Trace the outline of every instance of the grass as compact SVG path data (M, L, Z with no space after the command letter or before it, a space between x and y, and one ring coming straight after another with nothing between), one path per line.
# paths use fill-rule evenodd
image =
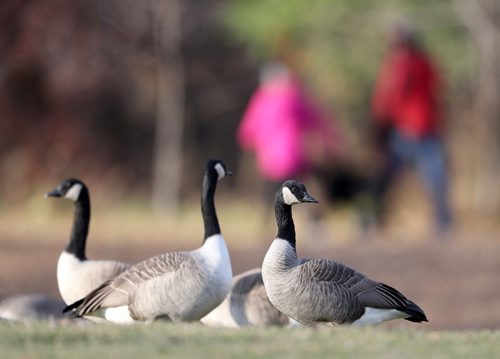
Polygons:
M380 327L359 329L350 327L318 328L252 328L241 330L215 329L198 325L158 323L128 327L119 327L111 325L91 326L61 325L53 323L19 323L15 324L0 322L0 358L134 358L179 357L184 358L299 358L324 357L349 358L496 358L500 352L500 331L433 331L415 325L409 329ZM99 244L106 243L110 247L131 248L153 246L162 250L173 248L191 249L199 245L203 231L198 202L183 208L179 216L154 216L142 207L120 207L113 210L98 205L93 212L89 245L94 257L105 257ZM456 288L448 285L453 282L443 273L436 275L438 268L477 285L479 280L467 270L469 277L462 277L451 264L458 258L466 258L470 263L485 262L484 251L477 251L477 241L473 247L462 246L441 248L429 261L423 261L422 267L431 267L427 272L420 269L402 279L402 283L415 283L414 278L427 280L416 292L423 298L430 298L423 305L437 328L463 327L480 328L498 328L498 318L488 304L485 314L477 320L480 303L493 303L487 298L498 298L496 290L489 284L472 296L457 296ZM60 249L66 243L72 218L71 203L47 202L35 204L32 210L0 211L0 248L10 257L17 255L13 244L26 243L27 252L31 241L58 248L50 258L56 259ZM268 246L275 234L275 222L263 224L261 207L242 203L226 203L221 200L218 206L219 218L230 249L243 251L248 248ZM370 243L355 249L358 255L350 257L358 265L373 259L369 274L386 267L383 261L402 253L409 258L417 257L421 261L426 252L417 247L410 247L409 251L393 251L391 241L376 244ZM337 243L350 233L350 226L337 213L326 221L330 229L328 243ZM295 209L299 238L306 237L308 207ZM37 273L41 280L55 284L55 273ZM491 256L486 274L497 273L494 254ZM387 278L398 265L389 266L380 279ZM305 247L317 244L312 240L303 240L297 244ZM324 256L335 257L334 247L327 247L328 251ZM445 293L436 298L435 287L445 289ZM473 252L471 256L455 256L464 251ZM439 281L439 286L429 287L429 281ZM457 318L453 323L438 318ZM176 237L171 237L172 228L176 230ZM429 247L430 253L435 252L436 247ZM374 259L370 251L380 256ZM404 276L405 270L394 277ZM448 251L453 258L444 256ZM48 267L45 262L39 269ZM260 256L254 263L262 262Z
M185 324L157 323L124 327L109 325L100 325L78 326L70 324L40 323L0 323L0 352L2 358L86 358L90 357L107 358L154 358L158 357L205 358L299 358L324 357L347 358L372 357L387 358L497 358L500 351L500 331L457 332L428 332L406 329L336 327L310 328L252 328L237 330L208 328L198 324Z

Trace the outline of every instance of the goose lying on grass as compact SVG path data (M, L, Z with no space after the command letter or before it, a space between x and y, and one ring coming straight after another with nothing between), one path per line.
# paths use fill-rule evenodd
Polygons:
M3 299L0 303L0 319L13 321L36 320L53 320L63 318L63 311L65 304L61 299L57 299L47 295L37 294L23 294L21 295L14 295Z
M233 278L233 283L230 292L221 304L200 321L208 326L237 328L247 326L268 326L275 325L280 326L289 324L289 318L283 314L272 305L267 296L262 279L261 268L254 268L239 274Z

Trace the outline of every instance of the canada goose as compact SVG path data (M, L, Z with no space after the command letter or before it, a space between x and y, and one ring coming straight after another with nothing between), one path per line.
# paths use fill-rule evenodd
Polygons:
M111 279L129 267L126 263L108 260L91 260L87 259L85 252L91 212L89 191L84 183L77 179L70 179L65 180L54 190L46 194L47 197L57 197L70 199L74 204L74 219L69 242L59 257L57 267L57 277L58 287L62 298L66 304L70 304L86 295L104 282Z
M263 261L262 272L265 288L271 302L283 313L303 324L312 325L322 322L337 324L351 323L355 325L378 324L388 320L400 318L415 322L427 321L425 314L418 306L395 289L385 284L369 279L364 275L340 263L327 259L303 259L297 257L295 230L291 209L292 205L300 203L318 203L315 199L308 194L304 185L296 181L290 180L283 183L275 198L275 214L278 228L278 232Z
M61 300L46 295L38 294L24 294L22 295L14 295L3 299L0 303L0 319L10 320L11 321L34 320L40 320L61 319L63 315L62 311L66 304Z
M203 178L201 205L205 233L202 245L197 250L178 252L169 252L148 259L135 265L112 280L105 283L82 299L67 307L65 311L74 310L78 316L97 316L114 322L149 321L160 318L176 321L196 321L200 319L222 302L231 287L232 272L229 254L219 226L214 203L214 196L218 180L231 173L227 171L225 165L220 160L209 160Z
M226 327L237 328L245 326L258 326L285 325L289 324L289 318L276 309L269 300L265 291L260 268L253 268L234 277L231 289L227 296L221 304L207 315L202 318L201 322L207 325L217 327Z

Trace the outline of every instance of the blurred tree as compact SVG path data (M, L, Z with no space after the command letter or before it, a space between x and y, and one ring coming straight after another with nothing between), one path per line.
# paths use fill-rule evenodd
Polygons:
M154 192L157 208L166 205L176 206L181 198L197 193L203 165L208 157L223 157L232 168L237 159L237 147L233 138L238 119L254 81L251 62L247 61L240 47L231 45L220 29L215 16L224 0L152 0L146 1L124 0L94 0L65 2L58 0L5 0L0 3L0 18L5 29L0 34L0 176L0 192L1 204L19 202L32 193L39 195L40 187L66 176L81 176L96 187L106 187L109 196L143 194L150 190Z
M184 112L185 101L184 100L185 86L182 50L182 29L181 25L183 17L182 0L155 0L156 10L154 14L154 31L155 51L157 59L157 80L158 84L155 147L153 163L153 178L152 201L154 209L158 212L164 211L175 212L179 209L182 161L183 154L182 147Z
M498 98L500 91L500 2L496 0L481 0L475 1L455 0L454 3L456 11L468 29L475 46L478 50L476 54L478 61L474 86L477 90L473 91L474 109L471 126L474 130L474 141L478 144L474 158L473 164L475 178L474 193L474 205L476 210L485 210L490 212L498 209L500 201L500 188L497 183L500 176L500 102Z

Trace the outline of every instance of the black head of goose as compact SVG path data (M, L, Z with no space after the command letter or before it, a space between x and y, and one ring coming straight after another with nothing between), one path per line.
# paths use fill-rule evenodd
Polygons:
M400 318L415 322L427 321L425 314L419 307L394 288L368 278L364 275L340 263L326 259L303 259L297 257L295 242L295 230L292 215L291 206L300 203L313 203L318 202L308 194L304 185L296 181L290 180L283 183L275 198L275 212L278 229L278 233L265 256L262 268L263 281L270 301L283 313L303 324L312 325L319 323L346 324L351 323L355 325L378 324L385 321Z
M168 319L174 321L195 321L200 319L222 302L231 287L232 272L228 250L221 232L215 209L214 196L218 181L231 174L221 160L210 160L207 164L202 183L201 207L205 233L202 245L197 250L178 252L168 252L145 260L135 265L112 280L105 283L82 299L65 308L65 311L73 310L79 316L96 316L118 323L126 323L134 321L151 321L157 318Z
M88 260L85 253L91 213L90 196L87 186L79 179L70 178L65 180L56 188L45 195L48 197L65 198L71 200L74 204L74 217L69 242L59 257L57 269L57 276L59 291L65 303L69 304L79 299L84 296L104 282L116 276L128 267L128 264L116 261L98 260Z
M47 193L46 197L64 198L69 199L74 203L74 216L72 230L71 228L70 240L65 249L65 251L80 260L87 260L85 252L91 212L89 191L85 184L81 181L77 179L70 178L65 180L57 187L53 190Z

